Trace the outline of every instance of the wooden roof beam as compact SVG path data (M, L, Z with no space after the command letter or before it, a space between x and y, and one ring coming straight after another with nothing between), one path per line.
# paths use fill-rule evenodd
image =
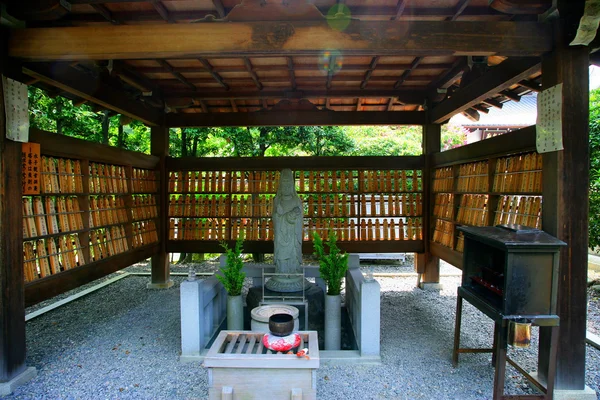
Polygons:
M502 103L498 101L491 98L486 99L482 100L482 103L484 103L496 108L501 109L502 109L503 105Z
M444 122L456 113L461 112L487 99L520 81L527 78L534 73L540 70L541 66L541 59L537 57L534 58L516 59L508 59L490 70L463 88L454 93L452 97L440 103L430 111L431 123L440 123Z
M116 19L107 7L102 4L92 4L91 7L103 17L112 24L115 25L119 25L120 21Z
M374 56L376 57L373 57L366 73L361 84L361 89L365 89L372 74L377 65L378 62L380 58L379 56Z
M349 125L422 125L427 123L426 113L416 111L394 112L380 111L362 112L350 111L346 112L332 111L288 111L284 112L262 111L247 113L182 113L166 115L166 126L171 127L214 127L237 126L326 126Z
M273 99L294 99L331 98L355 98L359 97L366 98L396 98L401 102L407 104L422 104L425 99L426 92L422 90L408 89L403 88L403 90L340 90L305 90L291 91L287 90L251 91L227 91L215 92L193 91L167 92L163 94L164 98L172 99L179 98L193 98L205 100L228 100L233 99L240 100Z
M98 79L93 79L87 74L61 63L47 64L38 63L33 66L23 67L23 73L55 87L70 93L80 98L99 105L104 108L112 110L120 114L126 115L149 125L159 125L162 119L162 111L147 107L142 103L131 99L123 92L117 90Z
M251 63L248 57L244 57L243 59L247 70L255 84L258 90L262 90L263 86L260 82L259 78L255 71L254 71Z
M169 12L164 5L161 0L151 0L151 2L157 12L163 19L169 23L175 23L175 20L170 16Z
M213 67L207 60L203 58L198 59L203 66L221 86L227 90L229 90L230 89L228 85L224 82L221 76L215 71Z
M70 27L64 28L30 28L10 31L8 56L31 61L130 59L159 59L189 57L191 53L198 57L210 57L226 53L244 57L255 56L288 56L294 53L317 56L333 48L342 55L349 52L355 55L411 55L415 57L433 55L493 55L516 56L539 55L552 50L553 42L550 24L531 22L506 22L416 21L406 24L396 21L371 21L351 20L344 32L333 29L325 22L287 21L283 31L281 21L234 22L223 24L168 24ZM184 41L178 39L177 46L173 46L173 41L184 36Z
M506 90L500 92L500 94L508 99L516 102L520 102L520 100L521 96L516 94L516 93Z
M411 64L410 68L404 72L398 80L394 85L394 89L398 89L406 80L410 75L415 68L419 65L423 58L424 57L416 57Z
M174 70L174 69L168 62L164 60L156 59L155 61L163 68L168 71L179 81L193 90L197 90L196 86L190 82L180 73Z
M224 6L221 0L212 0L212 2L217 11L220 19L225 18L226 14Z
M292 85L292 89L295 90L297 89L297 86L295 74L295 69L293 59L292 57L288 56L287 59L288 70L289 72L290 78Z
M540 92L542 89L541 85L536 82L529 80L524 80L518 83L518 85L519 85L530 90L534 92Z

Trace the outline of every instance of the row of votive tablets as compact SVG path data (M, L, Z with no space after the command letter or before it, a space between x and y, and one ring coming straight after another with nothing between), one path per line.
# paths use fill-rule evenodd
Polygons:
M106 194L121 193L128 193L129 191L126 174L126 168L122 166L118 166L109 164L95 163L90 163L89 189L90 193Z
M118 226L112 226L109 228L98 230L94 230L90 231L90 245L91 252L90 256L96 261L118 254L125 252L129 250L129 246L127 242L127 238L123 225Z
M494 192L508 192L539 193L542 189L542 154L530 153L523 155L515 156L504 158L499 158L496 162L494 181Z
M457 182L457 192L487 192L489 187L488 182L488 161L481 161L483 162L478 162L460 165L459 167Z
M453 191L453 184L454 180L453 175L453 167L442 167L444 168L439 168L435 170L434 174L433 185L433 191L438 192Z
M90 227L98 227L126 223L128 222L126 206L123 198L116 196L90 196Z
M454 195L447 193L439 193L435 195L434 216L439 218L452 219L453 217L453 203Z
M149 244L158 242L158 236L156 226L154 221L145 221L133 223L133 231L132 244L134 248L140 247Z
M40 189L41 193L80 193L84 192L82 178L81 161L76 160L57 158L42 156L41 183Z
M77 235L66 235L53 238L48 238L25 242L23 246L24 260L24 274L25 282L29 282L85 264L85 260L81 252L81 246Z
M540 229L541 225L542 198L538 196L502 196L499 201L493 224L515 224L527 226Z
M231 172L215 171L180 171L169 173L169 193L221 193L230 191L234 193L272 193L278 188L279 172L273 171L251 172L245 172L235 171Z
M158 217L158 210L155 196L133 196L133 203L132 212L133 220L138 220L156 218Z
M142 169L136 168L132 168L132 192L151 193L155 193L158 189L158 183L155 171L151 170Z
M487 205L488 195L477 195L467 194L469 195L462 195L457 216L457 222L473 226L485 226L487 223L486 219L487 217Z
M436 222L434 231L433 236L433 241L441 244L447 247L453 248L453 242L454 238L453 227L454 229L453 223L437 219Z
M421 220L417 218L407 218L405 222L401 220L397 221L385 219L382 221L369 219L358 224L353 221L308 221L304 230L304 240L312 240L312 232L316 231L323 235L327 235L327 231L332 230L340 240L348 241L365 240L420 240L422 236ZM243 233L245 240L273 240L273 228L272 221L266 219L258 220L238 220L230 222L223 219L200 220L194 219L178 219L172 218L170 222L169 236L171 240L224 240L227 236L227 230L231 229L230 237L236 238Z
M47 235L80 230L84 228L83 223L82 214L79 208L79 203L77 197L45 197L42 201L42 197L23 197L23 232L24 238L33 238Z

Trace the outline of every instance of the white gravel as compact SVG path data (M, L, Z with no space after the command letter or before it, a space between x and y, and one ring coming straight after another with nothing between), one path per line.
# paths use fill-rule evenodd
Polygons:
M27 322L27 365L38 368L38 377L17 389L8 399L207 399L207 374L199 363L182 364L178 360L180 341L179 306L179 284L183 278L175 277L175 286L168 290L146 290L147 277L130 276L80 299ZM382 287L381 310L382 365L322 366L318 371L318 399L490 399L493 377L490 354L461 355L459 368L452 368L451 359L457 287L461 280L456 276L442 277L444 288L440 293L415 289L416 277L399 278L377 277ZM493 324L489 319L465 302L463 313L462 345L472 347L491 346ZM587 346L587 384L600 394L600 351ZM507 367L507 394L534 393L514 369ZM530 350L509 351L511 355L529 369L535 368L537 347L535 341ZM405 265L385 269L389 271L410 272L412 268ZM201 266L196 270L208 270L210 266ZM386 268L378 266L375 272L381 272ZM128 270L144 269L139 265ZM455 269L442 271L457 273Z

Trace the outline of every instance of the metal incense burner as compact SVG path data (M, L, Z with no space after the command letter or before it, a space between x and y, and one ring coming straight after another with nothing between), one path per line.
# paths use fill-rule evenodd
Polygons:
M462 285L458 288L456 322L453 356L453 364L457 366L459 353L489 352L493 354L492 361L495 365L493 399L504 399L505 366L507 362L512 365L543 393L542 398L551 399L553 394L554 377L559 320L556 314L558 274L559 250L565 243L537 229L516 225L502 225L495 227L459 227L465 238L464 247ZM545 387L507 356L507 347L509 343L516 347L529 347L532 326L550 327L549 371ZM495 321L494 343L492 349L476 349L460 348L460 336L462 305L463 298Z

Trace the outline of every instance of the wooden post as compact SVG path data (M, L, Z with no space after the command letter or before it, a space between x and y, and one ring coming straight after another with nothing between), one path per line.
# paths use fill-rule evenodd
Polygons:
M0 396L10 394L16 385L15 380L21 380L26 381L35 375L35 368L27 368L25 363L26 343L24 292L23 251L23 231L21 227L23 223L21 196L22 191L21 164L21 143L5 140L6 133L3 84L0 78L0 236Z
M433 195L431 189L433 172L431 170L431 155L440 151L441 145L441 126L438 124L429 124L423 126L423 135L422 146L425 159L425 166L422 173L422 186L423 192L422 199L423 203L422 210L423 215L422 224L423 233L422 234L425 252L424 253L415 255L415 266L416 270L420 275L420 285L433 283L434 284L439 283L439 268L440 270L439 258L432 255L429 250L430 241L432 237L431 233L433 229L432 223L433 219L432 217L434 204Z
M170 278L170 267L168 254L166 251L166 242L168 238L168 206L169 202L168 193L168 178L166 170L166 157L168 156L169 144L169 130L163 126L153 126L151 129L151 154L160 157L157 174L159 180L157 198L159 214L158 224L157 228L160 246L158 254L151 257L151 281L148 285L148 288L169 288L173 286L173 282Z
M543 82L544 90L562 82L562 126L564 150L543 154L543 230L566 242L569 246L561 249L559 275L557 313L560 318L560 328L555 386L556 390L583 390L585 386L586 290L587 273L588 239L589 145L588 120L589 109L588 78L589 49L585 47L569 47L559 44L555 51L543 59ZM547 376L550 338L550 330L542 327L540 341L539 372L542 379Z

